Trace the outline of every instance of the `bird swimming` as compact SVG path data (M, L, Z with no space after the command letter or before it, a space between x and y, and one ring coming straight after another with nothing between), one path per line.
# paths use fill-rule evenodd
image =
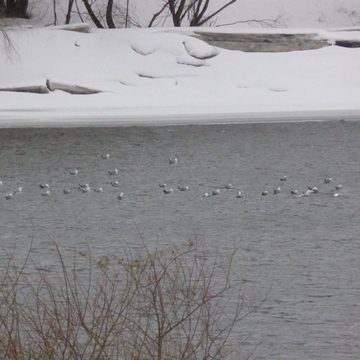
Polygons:
M116 180L116 181L111 182L111 185L114 187L119 187L122 185L119 183L120 182Z
M169 159L169 164L177 164L178 160L178 158L177 157L173 157Z
M236 195L237 198L242 198L243 196L242 192L240 191L238 191Z
M163 192L166 194L172 194L173 193L173 189L171 188L167 189L163 189Z
M71 169L70 171L69 169L69 174L72 175L78 175L78 169Z
M38 185L40 186L39 187L42 189L48 189L49 188L49 184L47 183L43 183Z
M324 178L324 183L327 184L331 183L332 182L332 178L330 177L326 177L328 178Z
M278 187L273 190L273 194L275 195L280 193L281 189L279 185Z
M216 196L217 195L221 193L220 189L218 188L214 190L213 189L212 195Z
M119 174L119 170L117 169L112 169L114 170L109 170L108 173L110 176L115 176Z
M102 159L109 159L110 158L110 154L106 153L105 153L103 154L102 155Z
M122 192L120 192L118 196L118 200L122 200L124 196L124 193Z
M189 189L190 191L189 186L185 185L186 186L182 185L179 185L178 188L180 191L189 191Z

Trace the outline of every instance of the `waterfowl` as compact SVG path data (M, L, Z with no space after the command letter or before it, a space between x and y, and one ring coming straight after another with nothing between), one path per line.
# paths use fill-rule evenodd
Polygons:
M110 176L115 176L119 174L119 173L118 169L112 169L114 170L109 170L108 173Z
M43 196L49 196L50 194L50 190L48 190L42 193L40 194Z
M298 190L294 189L289 192L293 195L298 195Z
M180 191L189 191L189 186L179 185L178 188Z
M64 189L63 192L65 194L70 194L71 192L71 190L69 189Z
M332 182L332 178L330 177L326 177L328 178L324 178L324 183L327 184L331 183Z
M97 193L102 193L103 192L103 188L101 187L97 187L99 188L95 188L94 191Z
M342 184L337 184L339 185L336 185L335 189L338 190L342 189Z
M216 196L217 195L221 193L220 189L218 188L214 190L213 189L212 195Z
M72 175L78 175L78 169L71 169L70 171L69 169L69 174Z
M8 200L13 199L14 195L13 193L10 193L5 196L6 200Z
M119 187L122 185L119 183L120 182L116 180L116 181L111 182L111 185L114 187Z
M106 153L105 153L103 154L102 155L102 159L109 159L110 158L110 154Z
M285 175L281 177L280 180L281 181L287 181L288 179L286 175Z
M164 188L168 186L167 185L166 183L160 183L159 186L160 188Z
M233 187L234 186L230 183L228 184L227 184L223 187L226 189L232 189Z
M243 195L241 191L238 191L236 195L237 198L242 198Z
M264 190L266 191L262 191L262 196L264 196L268 195L268 191Z
M171 188L167 189L163 189L163 192L166 194L172 194L173 193L173 189Z
M178 158L176 157L171 158L169 160L169 164L177 164L178 160Z
M273 190L273 194L275 195L280 193L281 189L279 185L278 187Z
M118 199L118 200L122 200L124 196L124 194L122 191L120 194L119 192Z
M39 187L42 189L48 189L49 188L49 184L47 183L43 183L38 185L40 186Z

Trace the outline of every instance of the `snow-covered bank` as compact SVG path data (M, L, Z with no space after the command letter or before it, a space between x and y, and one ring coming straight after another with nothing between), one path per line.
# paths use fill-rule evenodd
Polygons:
M8 32L13 44L5 52L6 42L1 43L0 62L0 88L28 86L45 86L47 79L63 84L77 85L101 91L91 95L73 95L59 90L43 94L0 92L0 126L28 126L97 124L112 125L117 124L226 122L286 119L310 120L314 116L320 119L360 118L360 104L358 99L360 82L359 60L360 50L331 46L316 50L300 51L281 53L246 53L239 51L217 50L197 39L191 38L191 30L183 30L178 33L168 29L96 30L89 34L46 28L48 29L16 30ZM360 39L360 32L331 32L319 31L319 37L331 39Z

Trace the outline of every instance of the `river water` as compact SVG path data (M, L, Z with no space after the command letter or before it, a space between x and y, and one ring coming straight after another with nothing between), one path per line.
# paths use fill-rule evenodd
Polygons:
M160 246L198 238L210 248L228 249L238 247L236 272L250 295L267 296L259 311L240 323L247 338L243 345L245 356L254 350L253 359L314 359L319 360L360 359L360 123L354 122L222 125L202 126L55 129L0 129L0 179L4 184L0 189L0 243L3 248L16 248L16 252L25 253L33 237L32 250L40 266L51 271L55 261L49 254L49 242L55 241L63 247L80 249L90 247L93 254L100 255L112 254L120 246L134 246L143 242ZM321 192L307 196L290 195L290 189L297 189L300 194L310 186L317 186ZM90 188L103 187L103 193L78 191L78 183L89 183ZM39 183L49 183L50 196L42 196L45 190L39 188ZM24 189L9 201L4 196L20 187ZM160 182L174 189L173 194L164 194ZM184 192L177 189L178 185L188 185L190 190ZM118 176L109 176L108 171L117 168ZM273 196L273 188L281 186L281 193ZM335 185L342 183L342 188L335 197ZM214 197L210 194L218 187L222 193ZM325 176L334 179L330 184L323 184ZM169 164L169 158L178 158L177 164ZM119 180L120 187L112 187L111 182ZM78 169L78 175L70 175L70 169ZM110 153L110 159L101 158L104 153ZM239 189L243 194L242 198L235 197ZM71 194L63 194L63 189L71 189ZM123 200L117 200L120 192L124 193ZM223 188L231 182L233 189ZM288 181L279 181L286 174ZM261 194L266 190L270 193L266 197Z

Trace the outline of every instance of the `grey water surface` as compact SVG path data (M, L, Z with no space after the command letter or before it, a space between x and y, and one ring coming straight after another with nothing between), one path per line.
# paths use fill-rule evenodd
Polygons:
M49 243L55 241L63 247L79 249L90 247L93 254L105 255L113 253L119 247L146 243L161 246L199 238L211 249L238 247L235 270L250 295L266 298L259 310L241 323L241 330L246 338L243 345L245 356L254 350L253 359L292 359L342 360L360 359L360 122L257 124L198 126L58 129L0 129L0 179L4 184L0 189L0 246L25 254L33 237L32 251L44 268L53 269L54 260L49 252ZM317 186L321 192L307 196L290 195L290 190L297 189L300 195L309 186ZM90 188L103 187L103 193L78 191L78 183L88 183ZM41 195L40 183L49 183L50 196ZM23 190L8 201L4 196L21 186ZM159 183L164 183L175 191L171 194L165 194ZM178 185L189 185L189 191L178 191ZM107 171L118 168L118 176L110 176ZM342 188L335 197L335 185L342 183ZM330 184L323 184L325 176L334 179ZM273 196L273 188L281 187L280 193ZM177 164L169 164L169 158L178 158ZM78 169L78 175L70 175L70 169ZM121 187L113 187L110 182L119 181ZM220 188L220 194L211 196L215 188ZM244 197L236 198L237 191L242 191ZM63 189L71 189L71 194L64 194ZM110 154L109 160L101 157L106 153ZM223 188L231 182L233 189ZM120 192L124 193L123 199L117 199ZM288 181L279 181L286 174ZM262 197L264 190L270 193Z

